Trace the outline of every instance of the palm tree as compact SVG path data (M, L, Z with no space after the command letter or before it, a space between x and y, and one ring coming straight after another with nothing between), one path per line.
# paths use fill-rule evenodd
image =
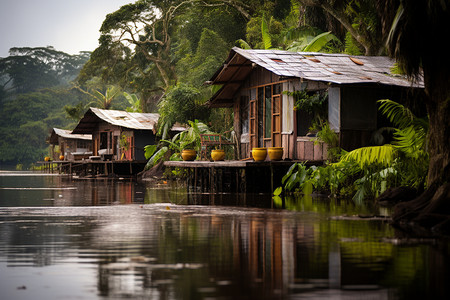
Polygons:
M97 90L94 91L91 95L95 100L98 106L99 107L103 109L109 109L111 108L113 99L118 95L120 91L118 87L112 86L114 87L108 87L105 93L104 94Z

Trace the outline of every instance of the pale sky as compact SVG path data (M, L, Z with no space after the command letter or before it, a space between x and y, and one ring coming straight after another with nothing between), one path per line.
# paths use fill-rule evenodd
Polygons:
M53 46L56 50L75 55L81 51L92 51L98 46L99 30L106 15L117 10L123 5L134 2L133 0L0 0L0 57L7 57L9 49L13 47L40 47Z

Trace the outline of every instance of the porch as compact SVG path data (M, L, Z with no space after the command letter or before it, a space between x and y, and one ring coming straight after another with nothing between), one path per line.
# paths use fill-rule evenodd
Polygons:
M79 161L38 161L37 163L43 166L42 170L46 173L53 173L66 174L71 176L75 176L83 178L121 177L134 177L143 170L147 162L145 161L130 161L104 160L87 159Z
M169 168L182 168L187 169L188 174L187 179L187 185L188 191L200 193L272 193L275 188L281 185L281 180L291 166L295 161L288 160L276 161L267 161L259 162L251 160L232 160L228 161L167 161L163 164ZM306 164L311 165L323 164L323 161L307 161Z

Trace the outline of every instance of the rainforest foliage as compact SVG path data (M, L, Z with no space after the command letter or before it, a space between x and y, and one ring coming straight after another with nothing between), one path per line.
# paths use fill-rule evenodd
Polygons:
M0 164L28 164L41 159L46 155L48 146L45 141L52 127L72 128L90 106L149 112L161 111L163 123L160 129L161 134L175 121L175 114L185 121L199 119L216 131L230 130L232 122L231 111L226 109L208 110L203 105L215 91L210 87L203 85L224 61L230 49L241 41L253 48L262 48L270 42L270 48L298 50L304 49L317 35L329 32L335 36L330 43L324 43L321 51L351 51L359 53L369 53L377 39L359 38L379 31L378 18L381 12L367 0L345 1L334 6L351 25L352 33L333 16L334 12L307 1L293 0L137 0L107 15L100 29L99 47L92 52L83 52L77 55L66 54L51 47L31 48L12 48L8 57L0 59ZM193 103L186 104L184 99L194 99Z
M12 49L9 57L0 59L0 162L27 163L42 159L46 150L45 140L52 127L72 128L90 106L125 109L132 111L159 112L161 116L158 132L164 138L175 121L188 123L196 119L213 131L221 133L232 129L232 111L228 109L209 110L203 105L217 90L204 84L222 64L233 46L298 51L342 52L354 55L382 55L393 54L404 63L400 66L412 76L417 73L418 65L429 62L416 52L412 61L418 63L408 67L408 60L402 51L414 49L428 51L424 48L415 48L416 42L403 48L395 41L410 37L402 33L401 21L409 19L405 26L419 24L419 28L407 32L422 32L417 37L427 37L430 33L438 35L437 24L432 22L430 32L417 21L428 17L405 18L426 12L430 5L418 10L400 0L208 0L137 0L107 15L100 29L99 46L91 53L82 53L74 56L59 52L52 48L22 48ZM426 164L429 158L425 155L413 158L422 153L405 146L417 145L415 138L423 139L416 127L403 127L396 123L395 144L369 149L360 149L361 153L348 154L332 167L308 171L315 173L319 185L330 185L325 188L334 193L340 191L339 186L344 179L338 176L327 183L320 181L331 168L340 168L339 164L352 164L352 168L342 168L346 172L352 171L359 181L353 192L358 192L360 187L365 187L364 197L381 192L368 186L371 178L377 178L383 188L393 182L423 186L423 178L414 175L427 170L410 170L414 165L409 161L420 159ZM384 161L375 161L377 169L356 161L361 158L373 158L375 154L384 155ZM322 127L318 134L332 142L335 138L324 122L318 119ZM449 84L443 84L429 90L429 95L441 90L440 97L445 97ZM439 144L449 145L433 138L430 145L440 155L444 152ZM439 136L434 119L430 117L430 136ZM443 113L449 109L433 109L439 105L428 105L428 109ZM289 178L296 172L303 177L297 164ZM429 159L435 164L449 159L436 160L434 156ZM437 175L447 168L432 168ZM431 11L448 14L448 8ZM424 75L439 74L430 69ZM427 66L446 66L442 63L434 63ZM385 46L389 40L391 52ZM423 47L428 44L424 41L419 44ZM450 77L440 75L437 79ZM298 106L309 104L298 102ZM443 18L431 18L437 21ZM428 2L420 0L420 4Z

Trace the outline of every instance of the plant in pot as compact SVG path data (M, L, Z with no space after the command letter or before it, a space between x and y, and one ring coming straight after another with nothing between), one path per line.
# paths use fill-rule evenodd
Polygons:
M126 153L129 149L129 145L130 146L126 135L124 134L123 133L120 137L119 143L119 147L120 147L122 153L121 156L121 160L126 159Z
M193 121L188 121L190 127L184 131L177 134L173 137L171 141L167 140L160 140L169 144L171 148L178 152L181 157L185 160L195 160L198 152L200 152L201 146L200 134L207 133L212 133L208 128L206 124L202 123L197 120Z

